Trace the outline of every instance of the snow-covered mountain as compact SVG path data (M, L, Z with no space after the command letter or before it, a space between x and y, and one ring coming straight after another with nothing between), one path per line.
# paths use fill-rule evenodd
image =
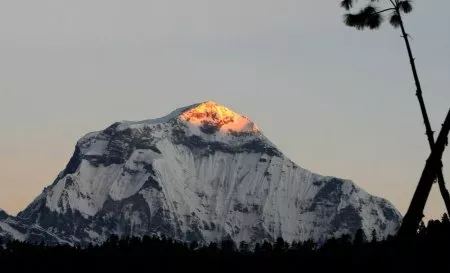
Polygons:
M37 243L44 241L50 244L60 244L71 243L73 242L67 241L35 224L30 225L24 222L19 218L14 217L10 216L4 211L0 209L0 239L4 239L6 241L14 239L16 240L25 241L25 240L30 242Z
M251 120L223 106L209 101L178 109L163 118L133 122L116 122L104 130L87 134L78 141L73 155L66 167L51 184L23 211L17 217L0 220L0 233L9 219L28 227L39 227L58 240L64 240L76 243L101 242L111 234L140 236L158 234L182 240L206 242L228 238L238 242L243 240L254 242L282 237L287 241L313 239L318 240L347 233L354 234L360 227L369 235L374 228L380 237L395 233L401 222L401 215L389 202L381 198L370 195L348 180L318 175L300 167L285 156L268 140Z

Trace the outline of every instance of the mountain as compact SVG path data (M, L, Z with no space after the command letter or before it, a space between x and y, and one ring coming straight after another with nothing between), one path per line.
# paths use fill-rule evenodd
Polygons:
M77 243L101 242L111 234L140 236L147 235L164 235L180 240L206 242L224 239L231 239L238 243L243 240L253 242L265 240L272 241L281 236L287 241L313 239L317 241L347 233L354 234L360 227L368 236L374 229L380 237L395 233L401 222L401 214L387 201L369 194L348 180L315 174L297 165L281 153L274 144L269 141L251 120L221 105L209 101L175 110L165 117L137 122L124 121L115 123L103 130L87 134L77 142L74 153L66 167L48 187L24 210L13 219L28 227L40 227L57 239Z
M29 225L25 223L20 219L9 215L4 211L0 209L0 239L8 240L17 239L15 240L26 241L24 240L34 243L38 243L44 241L50 244L58 244L71 243L73 242L67 241L35 224Z

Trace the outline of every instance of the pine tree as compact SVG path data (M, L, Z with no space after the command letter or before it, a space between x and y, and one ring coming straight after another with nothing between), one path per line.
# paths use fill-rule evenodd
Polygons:
M449 225L450 224L450 220L447 214L448 213L444 213L441 219L442 224L447 225Z
M268 241L264 241L261 247L261 250L264 252L271 252L272 250L272 246Z
M284 252L288 250L289 248L289 247L288 243L284 241L282 237L278 237L276 243L275 241L274 250L277 252Z
M254 246L254 251L256 254L260 253L262 249L260 243L256 243L255 248Z
M418 185L415 191L411 202L406 214L405 215L401 226L398 235L404 237L411 237L415 235L419 224L423 216L423 211L427 200L430 193L433 182L435 180L436 174L440 169L440 164L443 153L448 143L448 136L450 132L450 108L441 129L435 145L431 153L426 162L425 167L422 172Z
M230 239L223 239L220 246L222 251L227 253L231 253L236 250L236 245L234 241Z
M386 18L385 17L386 13L390 13L388 17L391 25L395 28L400 28L406 47L416 87L416 95L418 99L429 144L432 151L435 147L435 143L433 133L422 94L422 90L410 44L408 35L406 32L402 16L411 12L413 8L411 0L387 0L383 1L375 0L367 0L367 5L358 12L354 13L346 13L344 16L344 23L349 26L361 30L368 28L371 29L378 29ZM448 213L450 213L450 195L445 186L444 178L442 172L442 163L440 157L431 163L437 166L430 166L431 172L426 176L431 176L432 182L437 178L440 191L443 198ZM409 222L409 214L405 225L411 225L408 229L410 234L414 233L421 218L424 209L420 210L421 204L428 198L427 187L425 187L420 187L417 197L425 200L413 199L416 204L410 203L413 208L411 217L415 220ZM342 0L341 5L346 11L350 11L354 6L357 0ZM380 2L388 4L384 8L380 8L375 4L381 4ZM405 230L402 227L401 231Z
M249 250L249 246L247 242L243 241L241 241L239 245L239 252L243 253L247 253Z
M376 243L378 241L377 234L376 230L374 229L373 228L371 235L372 239L371 241L372 243Z
M365 234L363 230L362 229L358 229L355 235L354 239L353 244L357 246L361 246L365 241Z

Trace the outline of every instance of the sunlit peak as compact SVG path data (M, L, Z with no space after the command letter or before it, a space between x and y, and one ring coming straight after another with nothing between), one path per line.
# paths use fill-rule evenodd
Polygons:
M215 131L228 132L259 132L258 127L250 120L246 117L241 115L222 105L210 101L206 101L197 105L181 114L179 118L187 123L205 128L211 132Z

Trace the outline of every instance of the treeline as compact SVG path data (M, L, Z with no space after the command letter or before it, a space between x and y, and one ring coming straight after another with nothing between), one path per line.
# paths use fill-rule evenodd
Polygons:
M266 242L250 247L248 243L242 241L238 246L228 240L203 246L178 242L166 237L120 238L112 235L103 245L83 247L74 247L66 245L54 246L39 245L13 241L0 243L0 272L166 272L450 272L450 220L445 214L441 220L431 220L426 226L422 223L415 237L408 240L400 240L391 236L384 240L378 241L374 232L368 239L360 229L354 236L346 235L331 239L320 246L311 241L287 243L281 238L272 243Z

